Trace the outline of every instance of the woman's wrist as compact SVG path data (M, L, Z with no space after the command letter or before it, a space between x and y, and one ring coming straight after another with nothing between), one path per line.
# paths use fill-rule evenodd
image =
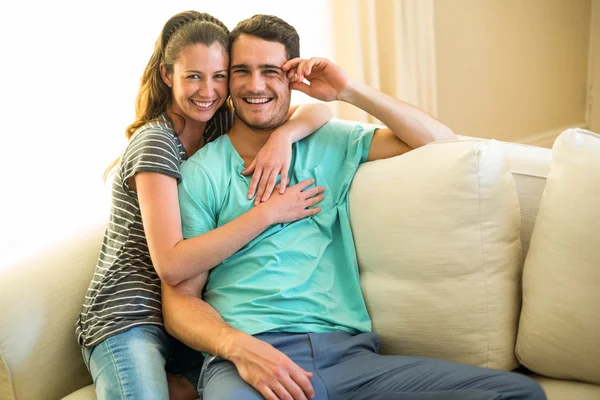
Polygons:
M271 135L270 140L282 141L285 145L290 146L299 139L295 135L302 130L302 126L303 125L292 119L290 119L275 130Z

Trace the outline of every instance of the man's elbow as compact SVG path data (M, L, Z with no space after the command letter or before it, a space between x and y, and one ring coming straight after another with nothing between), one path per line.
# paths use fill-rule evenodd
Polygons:
M458 138L450 128L444 125L444 126L439 129L438 129L433 138L432 142L444 141L449 140L454 140L458 139Z

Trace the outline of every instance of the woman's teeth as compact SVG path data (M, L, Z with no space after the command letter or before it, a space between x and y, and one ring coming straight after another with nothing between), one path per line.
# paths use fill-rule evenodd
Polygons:
M204 108L209 108L214 102L215 101L205 102L200 102L192 100L193 103L199 107Z

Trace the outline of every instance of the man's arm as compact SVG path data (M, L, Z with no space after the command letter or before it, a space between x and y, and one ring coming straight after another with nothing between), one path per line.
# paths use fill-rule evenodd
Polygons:
M165 327L168 333L194 349L224 358L234 363L241 377L263 395L266 399L274 400L291 397L296 400L308 399L314 397L314 390L310 382L312 374L305 371L284 354L269 344L233 328L224 321L215 309L201 299L201 293L207 278L206 272L172 287L162 281L162 305Z
M343 101L358 107L377 118L385 124L387 128L376 131L370 149L368 160L380 159L402 154L410 150L438 140L447 140L457 138L447 126L423 111L407 103L374 89L367 85L350 79L344 71L337 65L326 59L318 58L312 58L308 60L297 59L289 60L283 67L291 79L296 74L296 79L291 85L292 89L299 90L312 97L324 101L331 101L336 100ZM303 83L304 79L308 80L309 84Z

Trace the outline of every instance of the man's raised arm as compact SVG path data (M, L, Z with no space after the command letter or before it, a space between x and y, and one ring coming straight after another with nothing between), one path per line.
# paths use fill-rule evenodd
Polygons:
M381 121L389 129L382 129L377 131L373 139L368 160L391 157L435 141L457 139L452 130L441 122L420 109L398 99L383 93L363 83L350 79L343 69L329 60L322 58L313 58L306 60L297 58L288 61L284 64L283 68L291 79L296 76L295 81L291 83L290 87L322 101L330 101L337 100L346 102L360 108ZM304 78L310 83L303 83Z

